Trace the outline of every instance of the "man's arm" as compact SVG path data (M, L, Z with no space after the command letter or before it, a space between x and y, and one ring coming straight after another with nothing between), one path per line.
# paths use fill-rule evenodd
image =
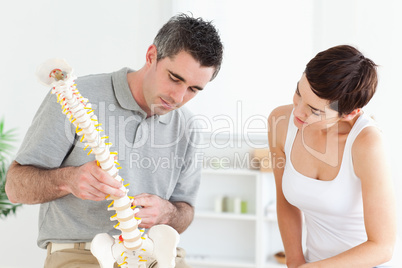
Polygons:
M98 201L104 200L107 195L123 196L125 194L119 189L122 184L109 175L96 165L96 161L92 161L78 167L67 167L52 169L44 169L29 165L20 165L18 162L14 161L9 168L6 179L6 192L10 201L14 203L35 204L48 202L62 197L71 193L80 199Z
M149 228L155 225L161 224L165 224L170 226L174 228L179 233L184 232L192 222L194 215L194 208L186 202L171 202L167 200L160 198L159 196L148 194L143 193L134 197L133 205L138 206L142 206L136 216L141 218L141 223L138 227L145 228Z

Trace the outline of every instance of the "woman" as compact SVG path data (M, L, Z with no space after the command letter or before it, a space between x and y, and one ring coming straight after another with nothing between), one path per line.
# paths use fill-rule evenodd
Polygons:
M372 119L361 110L370 100L375 92L377 84L376 65L352 46L343 45L334 47L319 53L308 63L304 72L296 87L292 105L278 107L269 116L269 141L274 165L274 170L277 192L277 211L280 230L285 250L288 267L326 267L390 267L396 236L396 222L395 203L392 182L385 155L381 134ZM302 248L302 227L303 223L307 231L305 253Z

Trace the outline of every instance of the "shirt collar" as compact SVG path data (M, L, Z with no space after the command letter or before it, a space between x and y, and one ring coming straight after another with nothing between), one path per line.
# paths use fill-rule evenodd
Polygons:
M140 114L144 119L147 117L147 113L140 107L134 98L128 84L127 78L127 74L134 71L131 69L126 67L112 74L112 80L116 98L121 107L130 110L134 111ZM163 115L155 115L154 120L158 121L164 124L168 124L171 120L173 113L173 111Z

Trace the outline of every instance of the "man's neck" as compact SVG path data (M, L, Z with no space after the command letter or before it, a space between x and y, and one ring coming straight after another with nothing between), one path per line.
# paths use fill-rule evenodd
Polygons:
M141 108L141 109L147 113L147 117L151 117L151 113L146 104L146 103L143 92L143 83L142 85L143 79L143 69L140 69L140 70L133 72L128 73L127 76L127 80L129 87L134 99Z

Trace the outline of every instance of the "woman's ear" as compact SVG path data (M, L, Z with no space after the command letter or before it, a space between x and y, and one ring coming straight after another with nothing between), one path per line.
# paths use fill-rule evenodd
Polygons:
M358 108L354 110L350 113L346 115L343 115L342 118L347 121L351 120L356 116L361 113L361 108Z
M155 45L154 44L150 46L149 47L146 53L146 65L150 66L151 65L157 61L157 50Z

